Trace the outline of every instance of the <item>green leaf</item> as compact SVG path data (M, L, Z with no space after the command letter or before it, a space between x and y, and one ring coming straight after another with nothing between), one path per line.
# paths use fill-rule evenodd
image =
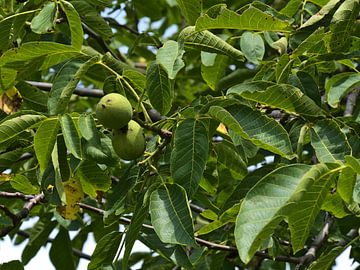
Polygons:
M53 229L56 227L57 223L56 221L50 221L50 219L46 220L41 220L36 223L31 229L30 234L29 241L27 245L23 250L21 259L24 265L25 263L25 265L33 258L34 258L37 253L43 245L47 243L48 239L49 236Z
M260 86L266 86L266 82L262 81L255 81L253 82L245 83L231 87L226 94L237 94L241 96L246 99L251 100L270 107L280 109L292 114L308 116L323 116L322 109L316 105L314 101L297 88L291 85L285 84L279 84L267 87L266 89L261 89Z
M91 197L96 198L96 191L102 191L106 192L111 186L111 181L110 177L105 174L98 166L95 162L87 161L86 162L82 162L78 169L77 168L76 175L79 177L83 191Z
M290 25L288 21L282 20L260 9L256 6L252 5L248 5L246 8L242 8L240 13L235 12L227 9L226 4L218 4L208 9L206 13L199 17L196 22L196 30L200 31L208 29L236 29L243 30L266 31L276 31L283 32L291 30Z
M16 70L6 68L2 67L4 68L0 68L0 92L5 91L14 85L16 80L17 74Z
M61 227L57 235L51 245L51 248L49 254L51 261L57 270L76 270L73 258L72 246L70 238L68 232L65 228Z
M310 17L300 28L303 28L308 27L317 23L323 19L326 16L337 6L340 1L341 0L331 0L329 1L315 14Z
M343 72L345 73L340 73L335 75L328 80L325 85L326 96L327 100L328 103L331 107L336 108L338 107L341 100L345 96L358 85L360 85L360 75L359 73L347 72Z
M103 39L108 40L113 36L113 33L111 28L109 25L101 15L96 9L96 7L92 6L89 2L91 1L72 1L71 3L80 15L82 21L90 28L103 38Z
M15 150L3 152L0 155L0 168L1 170L5 170L12 167L20 158L22 154L27 150L24 149L17 149Z
M47 105L48 95L37 88L32 86L24 81L20 81L20 82L16 84L16 87L20 93L24 103L27 109L31 109L36 110L40 112L46 112L47 110Z
M31 30L36 33L39 34L46 34L50 32L54 31L57 11L57 5L55 2L51 2L47 4L46 4L38 14L32 19L31 24Z
M350 153L350 147L345 135L334 121L328 120L321 120L316 122L314 126L311 129L311 144L315 151L318 160L323 163L328 162L344 161L344 156Z
M180 48L178 42L170 40L164 43L162 47L158 50L156 57L157 63L161 65L164 68L168 75L169 79L175 79L176 75L185 65L185 64L182 59L183 53L184 55L184 50Z
M93 270L102 269L102 267L110 266L116 254L122 238L122 233L121 233L117 231L114 231L102 237L97 244L95 249L91 257L91 260L88 266L88 270Z
M218 143L214 146L218 163L223 165L224 166L229 169L235 179L242 179L247 173L247 165L244 161L239 153L237 152L235 147L229 143L223 142L222 143Z
M2 52L8 49L10 43L18 37L16 33L17 31L22 30L23 26L28 18L31 14L39 10L37 8L36 10L32 10L16 13L4 18L0 21L0 51ZM19 26L18 22L22 22Z
M147 70L146 79L146 87L150 101L154 108L159 111L162 115L166 115L170 110L172 106L172 102L174 95L173 87L170 81L166 72L161 65L157 64L156 62L152 62L149 66Z
M351 214L350 210L351 208L351 203L350 205L346 205L338 192L327 192L325 200L320 209L329 213L333 216L340 219L345 217ZM358 210L360 208L359 207L355 202L354 204Z
M26 194L38 194L40 189L39 188L39 187L32 184L26 176L18 174L13 179L12 178L10 183L12 187L18 191L23 193Z
M239 213L237 217L235 229L235 239L237 248L241 259L244 263L248 263L265 240L272 234L276 227L284 218L288 212L288 208L292 203L300 200L303 192L305 191L320 177L321 171L318 166L313 166L302 164L294 164L284 166L273 171L264 177L248 192L241 205ZM320 165L325 168L327 166Z
M359 0L348 0L343 2L333 15L330 25L330 29L332 33L329 45L331 50L335 52L339 50L345 49L349 48L351 36L348 34L352 32L353 25L359 13Z
M100 136L98 131L96 127L96 124L92 115L90 114L81 114L79 118L79 126L80 132L83 138L88 141L94 141L94 143L100 144Z
M6 120L0 123L0 145L5 143L13 139L20 134L33 126L44 119L45 119L45 116L41 115L37 115L27 114L28 115L23 115Z
M277 83L287 83L289 75L290 74L294 59L290 59L289 55L285 54L283 54L280 58L276 66L275 74Z
M319 50L319 43L320 45L324 43L323 39L325 35L324 31L324 27L319 27L304 40L303 40L293 52L292 55L297 56L299 56L317 52L318 53L325 53L328 51L323 51Z
M186 20L189 25L194 25L196 21L196 19L200 16L201 10L201 2L197 0L176 0L177 3L180 8L180 9Z
M321 108L321 98L318 85L314 79L309 73L301 71L298 71L297 74L296 74L299 80L299 86L298 86L303 93L309 97Z
M226 56L218 54L215 54L202 52L202 56L205 54L210 54L215 56L214 62L210 65L201 64L201 73L202 77L207 84L212 90L216 90L217 89L217 85L221 78L225 77L224 76L225 71L228 66L229 62L229 58Z
M81 147L80 136L74 121L72 117L68 114L64 114L60 119L62 131L67 148L76 158L81 159L82 155L81 151Z
M227 55L239 61L244 61L244 55L241 51L236 49L225 41L215 35L209 31L205 30L200 32L196 31L194 26L190 26L185 28L180 32L178 40L181 44L183 42L186 46L193 47L199 49L203 51L221 54Z
M349 204L352 200L353 196L354 186L356 182L356 174L352 168L346 167L340 173L339 177L337 181L337 186L336 190L337 192L344 201ZM346 160L348 157L350 156L346 156Z
M355 158L356 157L350 156L345 156L345 160L348 166L349 165L353 170L353 171L360 175L360 160Z
M44 69L51 66L62 62L68 59L79 55L79 52L75 50L71 46L53 42L41 41L42 42L35 41L37 42L28 42L23 44L18 48L14 48L7 51L0 57L0 66L10 68L16 69L21 67L25 64L30 62L36 59L43 57L45 60L39 69Z
M320 179L316 179L325 174L329 172L329 170L326 166L322 164L318 164L313 166L311 170L313 173L313 178L314 184L312 184L310 188L307 189L301 199L296 202L295 205L291 206L291 210L289 210L289 215L288 219L291 235L291 240L293 252L295 253L303 249L312 227L324 201L329 190L330 185L332 182L330 177L323 177Z
M260 34L247 31L242 34L240 42L240 46L242 51L247 59L249 61L257 65L258 65L261 60L263 59L265 52L265 45L263 40Z
M210 108L208 113L214 118L221 122L234 132L238 134L245 139L249 140L253 143L261 148L265 149L289 159L294 157L289 136L284 128L276 121L264 115L260 111L255 111L248 107L243 105L232 105L226 109L218 106L213 106Z
M174 140L174 147L171 156L171 161L170 165L171 169L171 175L178 184L185 188L190 199L194 195L197 189L207 161L209 149L209 142L207 129L204 123L196 119L186 119L176 128Z
M302 0L290 0L283 9L280 10L280 13L285 15L289 17L293 17L297 12L302 4Z
M40 172L44 172L49 162L56 140L58 132L59 126L60 126L58 118L52 119L51 118L43 121L40 126L37 130L34 139L34 150L40 166Z
M55 78L49 95L48 104L49 113L52 115L61 114L65 112L66 110L72 94L81 78L88 70L91 66L95 64L99 60L98 55L88 60L86 59L79 59L71 60L65 64L57 74Z
M24 266L23 265L20 261L16 260L14 260L1 264L0 265L0 269L3 270L24 270Z
M150 211L151 221L154 227L156 233L162 242L166 243L195 246L194 232L191 213L185 190L181 187L175 184L173 185L165 185L152 192L150 199Z
M68 1L61 0L60 3L62 9L66 15L67 21L69 25L71 33L71 44L74 49L80 51L82 47L84 33L79 15L71 3L67 2Z
M143 206L143 202L142 198L138 198L136 207L129 226L126 232L125 239L125 250L124 254L122 258L122 268L127 270L129 258L134 244L135 242L138 238L143 224L148 215L148 208L149 208L148 204L144 205Z

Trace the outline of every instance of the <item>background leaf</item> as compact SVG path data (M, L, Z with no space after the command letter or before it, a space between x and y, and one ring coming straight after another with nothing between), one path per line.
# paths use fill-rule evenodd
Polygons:
M108 266L110 266L115 256L119 246L122 238L122 234L120 232L114 231L102 237L99 241L91 257L91 261L88 266L88 270L93 270Z
M70 238L68 232L65 228L61 227L60 228L60 229L52 244L49 255L52 262L56 269L63 270L75 270L75 267L73 259L72 248Z
M249 61L257 65L263 58L265 53L265 46L264 42L262 38L259 34L247 31L242 34L240 42L240 46L242 51L247 59Z
M200 15L201 9L201 2L196 0L176 0L177 3L188 24L193 25L195 24L196 20Z

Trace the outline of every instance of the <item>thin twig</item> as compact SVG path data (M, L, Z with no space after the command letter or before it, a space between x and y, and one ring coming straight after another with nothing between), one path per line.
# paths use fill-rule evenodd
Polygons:
M22 219L26 218L34 206L41 202L45 197L43 193L40 193L28 199L28 200L24 205L22 209L16 214L11 214L11 216L9 216L12 220L12 225L0 229L0 237L4 237L14 229L21 223ZM13 193L18 195L14 196L10 196L8 197L17 198L21 198L23 199L28 198L27 195L22 194L21 196L17 193ZM2 195L6 195L6 193L2 191Z
M75 94L79 96L83 96L90 97L100 98L104 96L104 94L103 90L98 89L86 88L75 88L74 93ZM29 81L25 81L29 84L42 90L46 91L50 91L52 87L52 83L43 82Z
M352 92L347 96L346 105L344 112L344 116L352 116L354 111L355 106L356 108L356 103L358 96L360 92L360 87L356 87L354 91Z

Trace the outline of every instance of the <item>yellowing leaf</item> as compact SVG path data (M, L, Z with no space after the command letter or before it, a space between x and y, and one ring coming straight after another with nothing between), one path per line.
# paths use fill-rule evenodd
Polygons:
M218 132L224 134L228 134L226 126L224 124L220 123L216 130Z
M0 100L0 107L5 113L10 114L10 113L18 111L18 110L20 107L22 100L22 98L20 94L16 88L15 87L11 87L5 92L1 95Z
M84 194L79 180L75 178L71 178L71 179L63 183L64 187L64 190L66 198L66 205L62 206L57 209L60 214L66 219L75 220L76 218L76 214L80 211L80 207L76 204L80 202L84 199Z

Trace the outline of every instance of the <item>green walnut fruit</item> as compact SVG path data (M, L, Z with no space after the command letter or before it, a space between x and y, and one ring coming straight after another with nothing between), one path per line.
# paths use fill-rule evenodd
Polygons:
M125 127L121 129L114 130L113 133L112 144L115 151L120 158L126 160L133 160L139 157L144 153L145 149L145 138L143 132L143 130L139 124L135 121L131 120L128 124L127 128Z
M110 93L101 98L99 102L96 107L96 115L100 123L105 127L111 129L119 129L125 126L131 120L132 116L132 107L129 101L123 96L117 93Z

